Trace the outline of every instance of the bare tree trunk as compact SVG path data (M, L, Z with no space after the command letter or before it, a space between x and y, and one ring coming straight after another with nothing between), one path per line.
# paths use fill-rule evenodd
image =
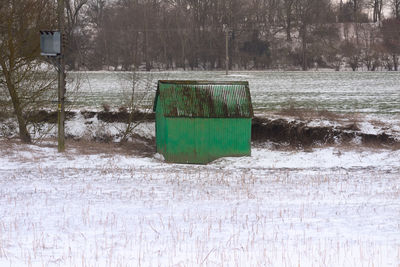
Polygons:
M285 6L286 20L286 38L289 43L292 39L291 38L292 18L293 0L285 0L284 2Z
M373 5L373 22L381 21L382 10L383 6L383 0L374 0Z
M377 0L379 1L378 4L379 4L378 9L379 9L378 12L378 18L379 22L380 22L382 18L383 4L384 6L383 0Z
M164 66L168 71L169 67L169 63L167 59L167 46L166 48L167 42L165 38L163 41L163 56Z
M354 22L357 23L358 21L358 10L359 0L353 0L353 14Z
M307 27L308 26L304 25L301 27L301 31L302 47L302 70L305 71L308 69L307 64L307 52L306 54L307 46Z
M148 22L147 17L148 19L147 12L148 14L147 9L148 9L147 2L146 5L144 7L144 36L145 40L144 45L145 63L146 67L146 71L150 71L151 68L150 65L148 53Z
M181 62L183 63L181 63L184 70L186 70L186 59L185 42L184 36L183 34L185 33L182 33L181 42Z
M286 38L288 42L291 42L292 41L291 36L291 19L292 18L288 17L286 23L287 23L286 28Z
M14 112L17 118L19 129L19 135L21 139L24 143L31 143L31 137L28 131L27 130L27 124L22 112L22 110L18 94L12 79L11 74L11 73L6 70L5 65L4 67L2 63L3 72L6 80L7 87L12 101Z
M145 59L146 71L150 71L151 70L150 61L149 63L148 48L148 31L146 28L145 33Z

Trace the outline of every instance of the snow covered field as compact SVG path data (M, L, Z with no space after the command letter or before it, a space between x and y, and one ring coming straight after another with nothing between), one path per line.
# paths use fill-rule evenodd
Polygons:
M220 159L206 166L165 164L160 155L142 155L127 145L94 143L84 139L99 134L116 134L122 124L106 124L93 117L88 124L80 113L66 124L67 134L83 139L76 142L68 139L66 153L59 154L53 138L36 145L24 145L14 140L0 139L0 266L396 266L400 266L400 149L363 147L356 142L350 146L338 145L315 147L309 150L277 149L269 144L253 146L251 157ZM361 132L375 134L385 132L399 138L400 133L398 73L367 73L359 79L346 73L294 73L288 76L284 73L265 72L233 73L228 79L249 79L257 114L264 114L266 109L271 119L283 116L274 112L292 104L297 108L315 108L336 111L364 113L356 119ZM104 80L108 73L91 73L92 77L82 90L82 107L99 109L102 102L108 102L117 108L121 101L121 88L129 88L129 79ZM154 137L154 124L150 122L141 125L136 132L144 138ZM306 122L311 126L333 125L338 122L315 118ZM213 79L215 73L190 73L188 78ZM166 79L183 79L184 73L164 74ZM268 91L263 90L269 74ZM217 79L227 79L221 72ZM55 128L48 135L54 137ZM375 82L377 89L370 85Z
M312 152L292 151L275 151L264 148L253 149L252 157L220 159L207 166L165 164L156 156L147 158L133 155L124 149L104 151L98 143L89 154L82 152L83 143L69 143L68 153L58 155L56 144L51 142L40 146L1 141L0 161L0 266L200 266L399 266L400 259L400 150L320 148Z
M187 71L185 72L140 72L136 73L124 72L90 72L68 73L69 77L79 80L80 87L74 102L76 106L101 109L102 103L107 103L112 107L117 108L125 103L130 97L133 81L137 81L134 92L144 95L144 100L139 103L145 106L151 106L156 90L157 81L162 79L179 80L241 80L248 81L252 97L252 101L256 112L275 111L290 107L322 110L326 110L337 113L345 113L352 112L368 114L395 115L400 113L400 92L399 88L400 76L398 72L344 72L322 71L313 72L247 71L233 72L227 77L224 72L213 72ZM69 86L73 87L74 83Z

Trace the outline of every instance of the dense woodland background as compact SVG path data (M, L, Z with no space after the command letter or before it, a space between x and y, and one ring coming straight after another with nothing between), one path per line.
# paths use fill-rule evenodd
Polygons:
M97 0L69 0L67 5L68 15L68 65L73 69L83 68L93 70L103 69L140 70L161 69L204 69L209 70L225 68L225 29L229 29L229 53L231 69L281 69L325 67L338 69L344 66L350 67L355 70L361 67L371 70L381 68L398 70L398 56L400 52L400 0L350 0L346 1L316 0L120 0L113 1Z
M355 70L361 68L371 70L382 69L397 70L400 52L400 0L145 0L65 0L66 8L67 33L65 37L67 64L70 70L117 70L185 69L200 70L224 69L225 65L225 30L229 30L229 45L230 69L288 69L333 68L338 70L343 67L349 67ZM36 21L21 22L26 18L18 18L12 28L39 28L29 24L35 23L42 27L56 29L57 1L31 0L0 0L3 16L0 16L0 26L4 24L13 9L15 16L28 16L23 10L29 10L29 16L39 16ZM22 42L37 47L38 39L36 30L34 39L25 38ZM12 29L12 32L25 32L29 29ZM2 34L7 30L5 26L0 29Z

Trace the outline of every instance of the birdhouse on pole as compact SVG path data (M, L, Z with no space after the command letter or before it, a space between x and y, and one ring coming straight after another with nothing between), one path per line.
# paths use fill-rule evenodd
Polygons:
M60 55L61 55L61 35L59 31L53 31L44 30L40 31L40 42L41 54L42 56L51 57L56 57Z

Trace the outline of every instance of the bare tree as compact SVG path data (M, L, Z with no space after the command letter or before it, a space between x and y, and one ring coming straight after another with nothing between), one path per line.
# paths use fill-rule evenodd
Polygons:
M310 33L315 29L322 23L327 23L326 18L328 14L326 10L330 10L329 5L329 1L325 0L296 0L295 9L298 27L299 36L301 41L301 63L303 71L308 69L308 57L307 53L308 51L307 46L312 40Z
M381 49L380 45L378 41L379 28L372 24L365 24L360 27L359 31L361 54L361 58L363 62L367 69L372 71L376 70L376 69L379 64L379 54Z
M85 26L87 22L83 17L85 9L88 4L88 0L65 0L66 14L67 21L66 26L66 38L67 42L66 51L66 61L70 68L75 69L79 69L84 57L83 55L86 50L83 46L85 46L85 42L83 41L85 33Z
M383 0L372 0L372 3L371 3L373 10L373 22L376 22L381 21L382 18L383 6L384 5Z
M83 53L84 58L89 57L88 62L95 69L106 67L125 70L161 68L206 69L223 68L225 50L222 24L227 24L229 28L229 49L230 67L236 66L240 68L252 66L254 58L244 46L250 42L257 40L269 45L271 57L258 60L261 68L284 64L301 64L304 70L318 57L338 61L334 55L338 51L338 45L332 50L333 46L325 47L318 44L319 38L326 38L331 44L335 38L334 34L330 35L323 32L332 30L334 22L352 23L351 27L356 34L355 45L360 46L358 37L364 22L368 22L367 8L374 11L373 19L377 21L381 20L384 0L348 0L344 1L322 0L194 0L116 0L112 1L100 0L75 0L75 4L87 2L80 10L74 38L81 44L80 49L75 49L69 53ZM388 0L394 11L399 0ZM91 35L79 30L83 28L93 30ZM299 39L301 47L297 47L298 42L290 42L294 37ZM338 12L334 15L333 8L338 4ZM72 19L74 12L69 12ZM254 38L255 31L258 37ZM76 10L72 5L71 10ZM89 22L89 27L85 26Z
M394 18L399 19L400 19L400 0L390 0L389 2L392 10L393 16Z
M397 71L398 69L399 64L400 46L400 21L394 18L392 19L384 20L382 24L382 28L381 28L383 39L383 43L386 50L391 56L393 61L394 70Z
M283 7L284 12L284 16L286 33L286 38L289 43L292 40L291 35L292 28L293 24L293 17L294 5L296 0L283 0L284 8Z
M27 77L30 77L37 69L37 58L39 54L39 29L51 28L51 23L54 22L54 3L46 0L1 0L0 9L0 65L3 78L1 82L6 86L12 103L13 109L17 119L19 128L19 135L22 141L27 143L31 142L31 136L27 129L27 122L24 116L24 109L28 101L33 101L33 99L25 99L24 96L28 90L35 94L44 89L43 87L35 88L36 92L32 92L32 84L26 84Z

